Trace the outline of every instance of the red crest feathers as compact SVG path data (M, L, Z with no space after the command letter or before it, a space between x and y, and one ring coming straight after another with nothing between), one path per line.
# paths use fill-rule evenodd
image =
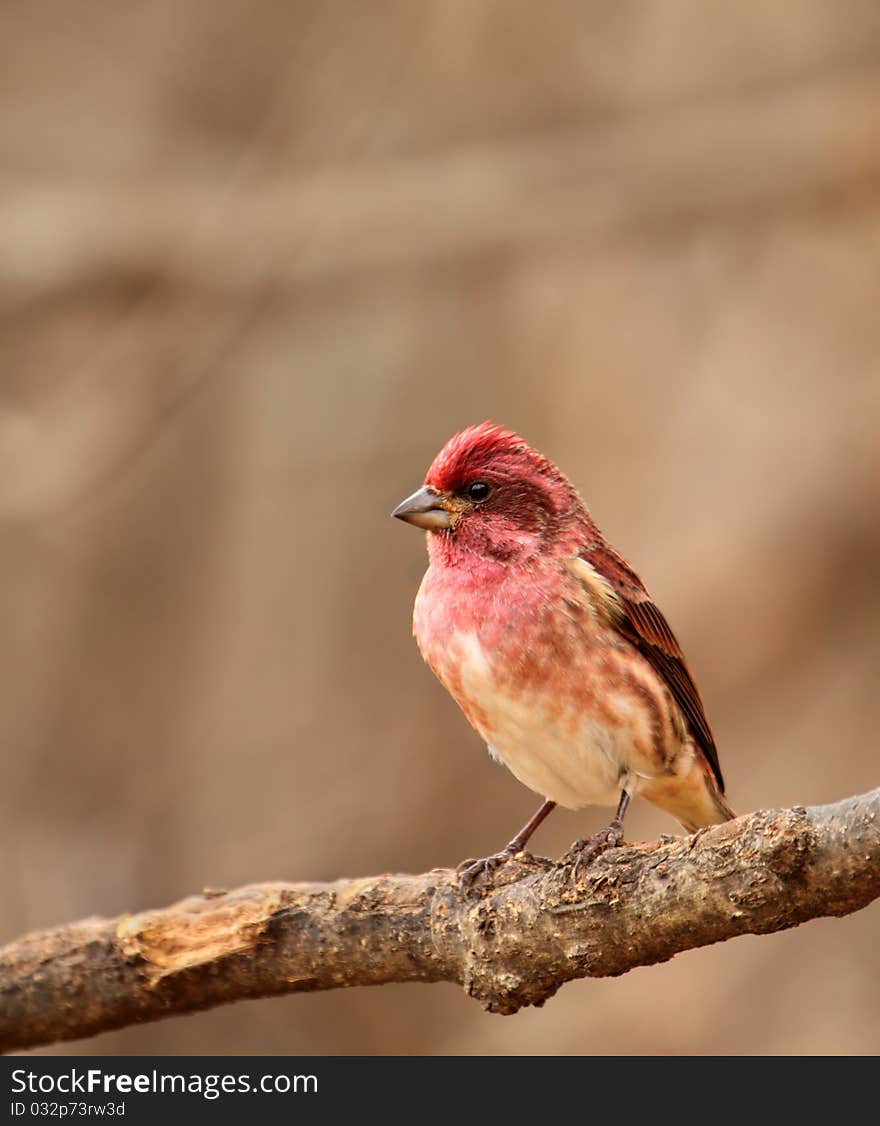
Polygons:
M469 427L452 437L438 454L427 473L425 483L440 490L454 492L462 488L477 475L494 472L503 476L528 476L535 473L543 478L558 479L562 476L548 460L531 448L519 434L487 421L480 424Z

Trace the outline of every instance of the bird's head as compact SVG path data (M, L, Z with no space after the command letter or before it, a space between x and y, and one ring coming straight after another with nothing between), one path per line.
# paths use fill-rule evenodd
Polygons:
M401 503L391 515L429 531L429 551L434 543L446 556L467 552L503 562L529 558L568 537L586 515L575 489L563 474L517 434L488 422L468 428L450 439L436 457L425 478L424 486Z

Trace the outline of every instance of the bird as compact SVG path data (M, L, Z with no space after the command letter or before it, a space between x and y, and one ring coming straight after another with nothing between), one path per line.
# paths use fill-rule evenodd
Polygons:
M468 863L461 875L462 890L469 893L501 864L523 852L532 834L557 805L575 810L594 805L617 808L607 829L574 843L562 859L578 875L601 851L622 844L624 816L635 794L670 813L688 833L732 819L715 742L698 689L676 637L637 573L604 537L571 480L516 433L488 420L452 435L434 459L421 486L394 509L391 515L426 532L428 562L413 607L413 630L421 655L495 757L523 784L545 800L536 813L499 853Z

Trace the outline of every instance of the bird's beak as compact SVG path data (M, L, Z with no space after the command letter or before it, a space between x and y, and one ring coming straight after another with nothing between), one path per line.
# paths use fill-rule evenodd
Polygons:
M429 486L424 486L407 498L392 511L391 515L408 523L427 530L440 530L452 528L457 514L450 502L450 499Z

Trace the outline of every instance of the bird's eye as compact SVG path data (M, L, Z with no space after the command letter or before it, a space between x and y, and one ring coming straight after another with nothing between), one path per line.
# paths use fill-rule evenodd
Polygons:
M489 484L479 481L474 481L467 488L467 494L470 499L476 501L484 501L489 495L491 491Z

